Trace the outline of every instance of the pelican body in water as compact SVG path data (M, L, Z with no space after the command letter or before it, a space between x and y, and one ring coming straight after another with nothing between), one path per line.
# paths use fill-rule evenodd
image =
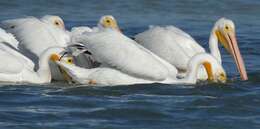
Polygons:
M71 43L69 44L77 44L77 42L75 40L76 38L81 36L82 35L89 33L94 33L107 28L111 28L119 31L120 33L121 31L118 26L116 19L113 16L109 15L105 15L101 17L96 27L91 28L87 26L83 26L75 27L72 28L70 33L71 39ZM75 55L74 60L75 64L81 67L88 68L94 68L99 66L101 64L97 62L97 61L87 54L86 54L82 53L84 54L79 54ZM75 53L76 50L77 52L77 49L73 48L70 49L73 51L75 51L72 53Z
M91 69L84 69L76 66L72 66L62 63L58 63L76 82L83 83L89 83L110 84L116 85L121 84L150 83L159 82L169 84L184 83L188 83L192 84L196 83L197 79L194 75L196 75L198 67L201 65L205 65L210 80L217 80L221 77L223 83L226 78L225 72L222 67L216 59L212 56L206 53L196 56L191 60L189 68L189 76L183 79L178 79L177 76L178 71L175 67L143 47L138 44L133 40L125 36L117 30L109 29L105 29L98 32L85 35L82 35L76 39L78 43L84 44L87 49L96 60L102 64L100 67Z
M173 26L162 27L156 26L146 31L136 35L135 40L141 45L155 53L157 55L169 62L173 65L177 67L181 71L187 71L188 65L189 60L195 55L201 53L205 53L205 49L200 46L190 35L177 28ZM220 64L222 64L220 51L218 47L218 42L220 42L224 47L232 56L234 59L236 64L242 80L246 80L248 79L243 59L240 53L236 39L235 28L233 21L225 18L220 18L215 24L212 30L210 35L209 42L210 54L216 58ZM205 69L201 68L198 73L198 78L203 80L207 78Z
M19 43L12 47L16 47L18 51L27 57L31 59L35 65L34 69L37 70L39 67L38 63L39 61L40 56L42 55L44 51L51 47L66 47L68 42L70 41L70 37L65 30L64 22L63 21L59 16L47 15L39 19L34 17L28 17L8 20L2 21L2 25L8 32L12 33L16 37L19 42ZM54 80L64 80L62 73L61 73L59 68L51 61L50 62L52 75Z
M206 69L207 74L209 78L208 79L209 81L226 83L226 74L224 70L217 60L212 56L206 53L200 53L202 54L198 54L191 59L189 63L188 68L187 76L181 79L176 78L168 80L158 81L154 81L146 79L136 77L132 76L113 68L105 67L101 67L89 69L84 68L58 61L57 60L57 64L61 66L72 79L76 82L80 84L101 85L125 85L140 84L153 83L174 84L196 84L198 79L197 78L197 73L201 65L203 65Z
M60 47L51 47L45 50L39 57L39 67L37 71L34 70L35 65L33 61L19 52L19 51L11 45L18 43L18 42L12 34L8 33L7 33L2 29L0 27L0 57L2 60L0 64L0 81L2 82L27 83L39 83L39 84L52 82L51 81L51 77L52 78L49 64L49 60L56 60L65 49ZM67 63L64 59L60 61L63 62Z
M135 41L127 37L120 32L116 30L112 29L104 29L94 33L90 33L80 36L76 39L78 43L84 44L84 46L88 49L90 53L92 53L93 58L102 64L102 67L111 67L117 69L130 75L150 80L155 80L157 81L164 80L169 77L174 77L177 72L176 68L152 53L136 43Z

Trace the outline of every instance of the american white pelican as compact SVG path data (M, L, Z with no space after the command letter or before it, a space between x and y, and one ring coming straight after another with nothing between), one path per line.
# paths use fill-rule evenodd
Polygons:
M150 50L162 58L166 60L181 70L187 70L188 63L191 58L195 55L199 53L205 53L205 50L188 34L177 28L173 26L162 27L156 26L157 27L152 27L148 30L135 36L135 40L140 44L146 48ZM210 53L221 63L221 55L218 46L218 40L234 58L241 76L242 81L248 79L246 71L243 60L238 47L235 32L235 27L234 23L230 20L225 18L220 18L215 24L211 32L209 40ZM200 79L205 79L204 75L207 73L201 69L198 75Z
M133 40L127 37L118 31L111 29L105 29L98 32L92 33L85 35L83 35L77 38L77 42L84 44L88 50L89 50L93 57L96 61L101 63L103 67L109 67L114 68L129 75L134 77L141 78L154 81L161 81L167 78L175 78L177 73L177 69L172 65L150 52L150 51L139 45Z
M61 17L53 15L46 15L42 17L41 20L42 21L46 23L52 24L53 25L63 30L65 30L65 25L63 19Z
M198 54L192 58L189 62L188 69L188 73L186 77L181 79L175 78L159 81L153 81L146 79L134 77L113 68L104 67L88 69L83 68L75 66L76 65L66 64L67 63L57 61L57 65L58 63L74 81L81 84L86 84L111 85L124 85L144 83L154 83L175 84L196 84L197 80L197 74L198 70L200 67L200 65L203 65L206 69L208 76L208 80L215 82L219 82L219 81L224 83L226 80L226 74L224 70L217 60L212 56L208 54L204 53L200 53L202 54Z
M45 50L39 57L39 67L37 71L34 70L34 63L28 58L19 52L15 48L10 45L15 39L11 34L7 34L4 30L0 29L0 57L2 60L0 64L0 82L16 82L37 83L49 83L51 80L51 73L49 65L49 60L55 60L60 57L59 56L64 50L64 48L56 47L52 47ZM68 63L66 59L61 61L64 62Z
M31 53L28 55L34 54L38 56L44 51L48 48L51 47L55 46L66 47L69 40L69 36L65 37L66 33L65 31L61 29L63 25L60 25L61 27L57 27L55 24L55 20L57 20L60 24L60 22L63 23L62 19L52 16L54 17L48 16L47 16L40 19L34 17L30 17L14 19L3 21L2 24L6 31L11 33L15 35L15 36L19 42L18 47L24 53L28 52L29 50ZM27 49L28 51L26 51L22 49ZM52 20L54 21L52 24Z
M111 15L104 15L106 16L102 16L100 19L98 24L98 28L101 29L109 28L118 30L120 33L121 31L118 26L117 20Z
M72 37L84 34L85 33L96 32L100 30L101 28L101 30L106 28L110 28L115 29L121 32L121 31L118 26L116 19L111 15L105 15L101 17L96 27L91 28L87 26L85 26L73 27L71 30L71 37Z
M29 17L16 19L8 20L2 22L3 27L7 29L7 31L13 33L17 39L18 39L19 43L17 47L19 51L20 52L24 55L31 59L36 65L35 70L37 70L39 66L38 65L39 58L42 53L47 49L51 47L57 46L62 47L67 47L67 42L71 41L69 36L65 30L63 21L60 17L56 16L46 15L48 16L45 16L40 19L33 17ZM50 63L52 72L54 80L65 80L60 72L60 69L51 62Z
M96 27L91 28L86 26L73 27L71 30L70 34L71 38L71 43L69 44L73 44L77 42L73 40L76 38L74 37L78 37L84 34L92 33L97 32L103 29L108 28L114 29L119 31L120 32L121 32L117 24L117 22L115 18L113 16L109 15L105 15L101 17ZM75 64L81 67L88 68L93 68L99 66L99 62L98 64L91 56L84 54L78 54L74 59ZM71 50L74 51L76 50L72 48Z

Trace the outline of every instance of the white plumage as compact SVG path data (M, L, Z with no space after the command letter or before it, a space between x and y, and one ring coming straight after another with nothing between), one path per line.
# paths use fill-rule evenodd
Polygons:
M68 39L66 39L64 35L66 35L65 31L58 28L51 24L47 22L44 22L36 18L32 17L26 17L28 18L24 18L9 20L3 21L2 23L7 31L13 33L19 41L20 42L18 47L24 49L24 48L37 55L38 56L45 50L50 47L56 46L65 47L67 46Z
M51 81L51 77L50 68L48 63L53 53L54 54L58 54L64 50L63 48L49 48L42 53L39 57L39 69L36 71L34 71L34 64L30 59L18 52L18 50L13 47L9 46L11 40L15 39L12 35L4 34L5 32L4 30L0 29L1 33L0 34L0 40L1 38L0 45L0 59L2 60L0 64L0 81L3 82L17 82L38 83L48 83ZM7 40L2 40L5 39Z
M135 36L135 40L143 46L169 62L175 66L181 71L187 71L187 66L190 59L195 55L201 53L205 53L205 50L188 34L177 28L173 26L169 26L163 27L155 26L146 31ZM218 42L220 42L231 54L234 58L241 76L242 81L248 79L243 59L240 53L237 42L235 32L235 26L232 20L231 20L225 18L221 18L216 21L215 25L214 25L210 34L209 41L210 54L217 59L221 65L221 55L219 50L219 46ZM202 66L198 73L198 77L203 80L207 78L206 71Z
M88 69L80 67L62 62L57 62L68 74L74 81L80 84L90 84L109 85L126 85L144 83L152 83L156 81L151 81L140 78L133 77L118 70L111 68L101 67L103 68L96 68Z
M173 26L160 27L158 26L152 26L154 27L150 27L150 29L135 36L135 40L141 45L148 49L160 57L164 59L176 67L179 71L178 75L181 76L185 76L187 69L189 60L195 55L201 53L205 53L205 51L191 36L179 29ZM207 76L204 68L202 67L201 67L198 73L198 77L203 80L207 79Z
M177 70L173 67L174 70L169 70L167 66L163 63L150 54L146 49L136 44L136 42L125 36L121 33L115 30L109 29L105 29L102 31L78 37L77 42L84 44L87 48L92 54L94 58L104 66L114 68L132 76L146 79L159 81L164 80L171 75L168 71L175 71L177 74Z
M32 60L36 65L35 70L37 70L39 66L38 65L39 58L42 53L47 49L51 47L66 47L68 42L70 41L70 37L65 30L63 21L60 17L47 15L40 19L33 17L20 18L16 19L8 20L2 22L2 26L9 32L15 35L19 42L18 47L17 47L19 51L20 52L24 55ZM56 65L51 62L50 63L52 72L54 80L64 80L64 79L59 69ZM58 23L60 24L56 24L56 22Z
M193 38L181 30L173 26L162 27L156 26L155 27L151 27L150 29L135 36L135 40L141 45L155 53L157 55L164 59L178 68L178 69L185 70L187 69L187 65L191 57L199 53L205 52L205 50L199 45L196 42Z
M0 42L8 43L10 45L15 48L18 48L18 43L19 43L16 39L11 33L7 33L6 31L1 28L0 29Z
M149 83L154 83L175 84L195 84L198 80L196 76L198 71L199 67L204 64L207 63L210 65L208 71L209 69L208 73L211 74L210 76L211 81L219 82L217 81L225 82L226 80L226 75L224 70L217 60L212 56L208 54L204 53L194 56L189 62L188 69L186 77L181 79L175 78L169 78L162 81L155 81L138 77L134 77L119 70L113 68L103 67L88 69L83 68L75 66L76 65L66 64L62 62L55 62L57 63L65 70L72 79L78 83L83 84L88 84L109 85L128 85L132 84Z
M105 15L101 17L96 27L89 28L91 27L85 26L73 27L70 32L71 41L70 44L77 44L77 42L75 40L76 38L81 36L83 35L87 35L90 33L95 33L99 31L101 31L106 28L116 29L116 30L120 31L118 27L117 22L113 16L109 15ZM92 68L97 67L97 63L98 65L100 64L96 62L91 55L81 54L80 54L75 57L74 58L75 64L85 68ZM75 51L75 49L71 48L72 51Z

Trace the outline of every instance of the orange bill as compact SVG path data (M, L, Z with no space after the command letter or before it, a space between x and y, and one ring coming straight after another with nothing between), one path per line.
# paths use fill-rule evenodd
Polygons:
M230 53L233 57L237 66L237 68L240 74L241 79L244 80L248 80L248 78L244 62L239 49L237 42L235 33L229 32L225 35L225 36L227 40L227 42L228 48Z

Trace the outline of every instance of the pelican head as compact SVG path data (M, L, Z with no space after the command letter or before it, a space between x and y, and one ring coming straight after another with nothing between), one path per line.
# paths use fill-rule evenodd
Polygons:
M50 56L50 60L55 62L58 61L64 62L68 64L74 64L73 58L72 55L67 54L67 52L63 52L63 54L60 54L54 53Z
M218 82L225 83L227 79L226 73L222 66L216 61L210 62L207 61L203 62L203 65L206 70L208 77L208 81L213 82Z
M247 74L242 56L241 56L239 48L237 42L236 38L235 25L232 20L231 20L224 18L220 18L215 24L214 28L214 32L218 40L224 47L232 56L234 59L236 64L242 80L246 80L248 79Z
M227 77L225 72L222 68L222 70L218 71L216 75L218 81L220 81L222 83L226 83L227 79Z
M51 24L58 27L59 28L65 30L65 25L61 17L52 15L47 15L45 16L44 16L40 19L43 21Z
M67 54L67 52L63 52L63 54L60 54L54 53L50 56L50 60L57 63L58 62L63 62L67 64L74 65L73 57L72 56ZM64 79L65 80L70 83L72 83L72 79L70 75L69 77L69 75L63 68L63 67L58 66L59 70L61 73Z
M200 53L202 54L198 54L191 60L196 60L196 58L202 62L202 64L204 67L207 73L208 77L208 81L213 82L218 82L225 83L227 79L226 73L224 69L218 60L213 56L209 54L205 53Z
M188 66L188 70L190 73L189 72L188 77L193 78L191 79L197 78L193 76L195 75L193 74L197 75L198 71L201 67L200 67L201 65L204 66L205 69L207 74L208 80L210 82L218 82L225 83L227 79L226 73L224 69L220 63L215 57L210 54L206 53L199 53L195 55L189 60Z
M115 29L121 32L121 31L118 26L116 19L111 15L106 15L101 17L99 22L98 25L99 27L104 28L110 28Z

